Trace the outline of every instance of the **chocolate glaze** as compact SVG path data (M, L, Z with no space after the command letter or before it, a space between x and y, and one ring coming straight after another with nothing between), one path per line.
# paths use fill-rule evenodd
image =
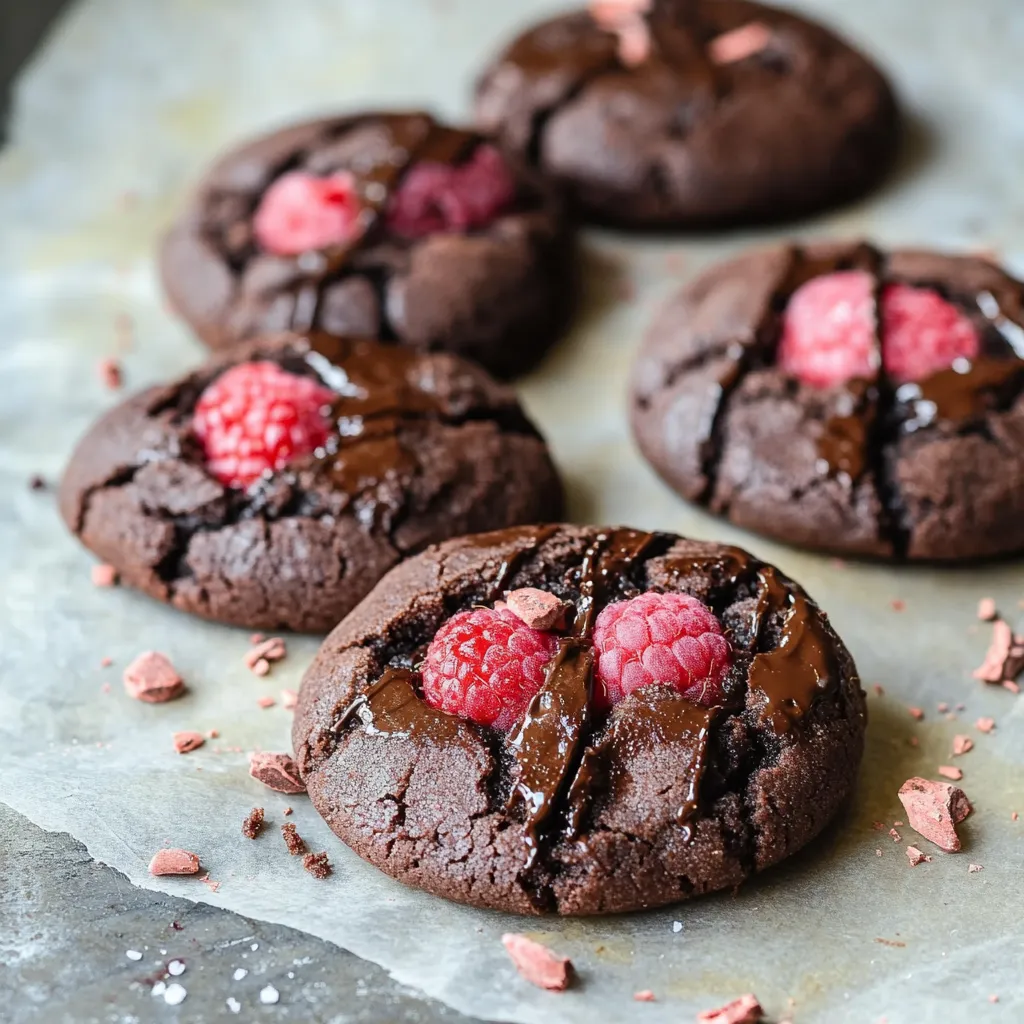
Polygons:
M474 133L441 125L424 113L375 115L375 120L388 134L390 144L385 155L360 168L354 173L360 206L359 229L348 242L317 253L307 253L298 258L298 267L307 274L297 293L292 318L292 328L299 331L312 330L317 321L324 284L340 274L356 250L371 240L394 191L404 174L413 164L423 160L451 164L458 163L479 140Z
M749 673L749 692L761 704L760 719L778 734L786 733L807 713L814 701L835 679L837 675L831 652L833 646L818 615L803 595L794 593L783 585L773 567L761 566L758 571L759 591L753 631L761 637L770 619L780 613L784 616L778 641L772 649L755 654Z

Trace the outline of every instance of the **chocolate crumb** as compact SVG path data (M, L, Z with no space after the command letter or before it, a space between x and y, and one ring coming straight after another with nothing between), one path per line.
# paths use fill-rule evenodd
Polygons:
M116 569L112 565L106 564L98 564L92 566L90 572L92 584L98 588L105 588L114 586L118 578Z
M906 854L911 866L915 867L924 862L932 862L932 857L923 853L918 847L910 845L906 849Z
M317 853L307 853L303 859L303 867L307 871L315 878L321 880L325 879L333 872L326 851Z
M894 827L888 831L890 836L894 842L900 842L901 838L900 834L899 834Z
M123 674L123 679L126 690L130 696L143 702L158 703L169 701L178 697L184 692L185 688L183 681L170 661L163 653L148 651L141 654L126 667Z
M281 826L282 836L290 854L295 856L307 853L307 847L304 841L298 834L294 823L286 823Z
M254 807L243 822L241 832L247 838L255 840L262 830L264 822L264 809L260 807Z
M100 361L99 368L99 372L104 385L111 390L117 390L123 385L123 376L120 365L116 359L109 357Z
M962 846L954 827L969 815L972 809L969 801L962 790L947 783L934 782L918 777L907 780L901 787L898 795L907 812L910 825L917 832L947 852L958 852Z
M192 731L180 731L174 733L172 738L175 750L180 754L184 754L189 753L203 746L205 739L200 733Z
M29 479L29 488L33 491L41 491L47 489L48 485L44 477L38 474L34 474Z
M301 779L297 765L289 754L279 753L254 752L250 756L250 775L270 788L278 792L293 794L305 792L305 786Z
M290 806L284 808L282 812L284 816L290 816L293 812Z
M518 971L526 980L539 987L554 991L561 991L568 987L573 971L572 963L569 959L558 955L545 946L519 933L507 933L502 936L502 944Z

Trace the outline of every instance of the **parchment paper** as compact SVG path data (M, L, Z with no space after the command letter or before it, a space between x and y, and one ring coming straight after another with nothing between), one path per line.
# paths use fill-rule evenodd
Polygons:
M987 642L987 629L973 621L977 598L993 594L1013 622L1024 587L1020 562L946 571L835 564L733 531L676 500L637 458L625 428L623 384L634 343L658 301L702 264L752 240L741 236L652 242L588 235L588 305L574 332L521 389L568 477L574 519L663 528L742 543L800 579L831 613L869 683L882 683L886 696L872 695L868 751L857 798L845 818L802 855L740 891L660 912L588 921L527 921L463 908L395 885L342 848L303 798L279 798L246 776L246 750L287 746L290 714L257 706L256 697L296 685L316 641L292 639L289 659L260 681L244 669L245 633L194 621L126 590L97 591L89 583L90 558L61 528L51 495L25 486L33 472L55 479L76 436L117 397L102 387L95 365L120 348L131 389L193 366L202 350L163 310L153 277L152 245L204 163L227 142L294 117L369 103L430 105L451 116L465 112L472 73L511 28L557 6L540 0L485 4L479 0L314 0L292 5L268 0L86 0L73 9L20 82L11 144L0 159L0 524L4 618L0 648L0 798L45 828L70 832L136 883L306 929L387 967L396 977L471 1014L511 1021L687 1021L698 1010L753 989L776 1018L791 1011L798 1022L1022 1020L1020 895L1022 827L1010 810L1024 811L1024 702L968 678ZM1018 1L824 0L804 4L865 43L892 71L912 116L912 142L901 173L879 196L797 230L871 235L883 241L995 247L1011 260L1024 253L1023 21ZM904 827L899 844L871 824L904 818L895 792L905 778L949 762L955 732L971 733L977 748L959 761L976 811L964 827L965 853L949 857L919 841L935 861L910 869L903 848L917 837ZM562 996L537 991L516 976L498 940L508 930L528 930L574 958L581 985ZM144 706L125 697L119 674L130 657L148 647L168 652L189 681L190 695L166 706ZM167 842L195 850L221 886L215 893L196 880L155 880L145 873L152 852ZM336 874L324 883L305 875L274 833L286 803L312 849L328 849ZM222 737L187 757L173 753L171 731L214 728ZM243 839L238 826L252 805L264 804L274 828L258 843ZM967 704L956 722L936 713L940 700ZM979 714L996 718L996 732L982 736L972 724ZM631 993L648 987L659 1001L640 1006ZM919 724L905 710L909 703L927 710Z

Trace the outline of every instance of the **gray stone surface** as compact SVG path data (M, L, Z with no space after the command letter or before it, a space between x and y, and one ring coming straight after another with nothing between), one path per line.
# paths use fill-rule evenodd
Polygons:
M340 1024L459 1024L470 1019L393 982L384 971L327 942L292 929L256 921L212 907L134 887L118 872L92 860L81 844L65 834L46 833L0 803L0 1019L6 1024L132 1024L153 1021L193 1024L225 1020L273 1022L295 1021ZM180 983L188 994L182 1004L172 1007L151 989L160 981ZM279 991L278 1004L261 1004L260 993L269 984ZM167 965L177 959L186 965L177 978L167 974ZM240 1003L239 1013L232 1013L226 1001L230 996ZM128 958L128 950L143 953L139 961ZM238 969L248 972L244 978L233 980Z

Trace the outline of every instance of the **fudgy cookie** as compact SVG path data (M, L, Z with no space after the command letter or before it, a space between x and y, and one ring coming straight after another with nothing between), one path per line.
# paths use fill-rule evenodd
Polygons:
M544 443L507 387L498 384L477 366L447 354L421 354L405 348L331 336L283 334L238 347L170 385L148 389L105 414L78 444L59 490L62 513L70 529L129 584L191 613L251 628L326 632L355 606L385 572L409 554L453 535L559 516L562 502L561 485Z
M172 304L210 347L221 348L269 331L318 329L336 336L365 336L429 351L446 350L476 360L501 377L523 372L536 363L564 327L573 301L572 238L555 191L534 172L502 155L472 132L444 126L425 114L372 113L312 121L269 134L228 153L207 172L186 212L164 240L160 261L162 281Z
M781 219L840 203L867 191L889 171L898 147L900 118L891 88L874 64L824 28L792 13L744 0L596 0L588 9L541 23L514 40L483 74L476 90L476 123L507 151L527 160L565 187L583 215L598 222L637 228L668 228Z
M712 268L681 290L655 319L635 365L632 386L632 424L639 447L661 476L682 495L739 525L791 543L837 552L899 559L950 560L999 555L1024 549L1024 286L984 258L905 250L884 252L862 243L808 246L787 245L751 252Z
M451 540L401 564L328 637L303 681L293 731L294 748L313 803L334 831L361 856L401 881L462 902L523 913L597 914L657 906L739 883L799 849L822 830L853 786L862 752L866 708L854 664L826 618L798 585L738 548L627 529L540 525Z

